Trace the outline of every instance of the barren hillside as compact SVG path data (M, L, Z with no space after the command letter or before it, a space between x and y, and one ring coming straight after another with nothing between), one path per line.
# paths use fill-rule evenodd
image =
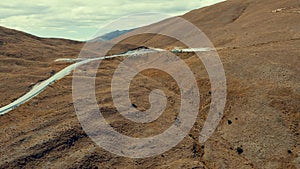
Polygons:
M275 0L229 0L222 3L200 9L194 10L182 16L200 28L210 39L217 48L226 73L228 92L224 115L217 129L209 140L203 144L198 143L199 133L208 111L211 98L210 83L204 67L200 60L193 54L178 54L190 67L195 75L201 95L201 102L198 119L190 133L177 146L161 155L143 159L131 159L114 155L97 146L85 133L80 126L73 106L72 93L72 75L68 76L52 85L39 95L20 107L0 117L0 147L0 168L234 168L288 168L295 169L300 168L300 79L299 75L300 55L300 2L296 0L287 0L283 1ZM56 72L67 65L53 62L58 58L75 58L79 54L83 43L59 39L44 39L1 27L0 32L0 93L0 107L8 104L29 90L31 86L44 79L50 77L51 73ZM96 93L100 108L107 119L116 130L128 135L138 137L150 136L160 133L174 122L176 111L180 105L180 93L174 80L164 72L153 70L145 71L136 76L131 86L131 100L141 111L149 108L148 95L153 89L160 88L167 94L169 100L165 113L156 121L147 125L136 124L121 117L114 106L111 98L110 87L111 78L116 68L123 59L119 58L102 61L96 81L97 88ZM135 36L123 41L122 45L115 47L115 52L124 51L126 47L141 46L168 48L182 45L169 37L145 35ZM164 29L174 29L171 25L167 25ZM186 36L194 36L187 31ZM169 21L164 21L158 24L163 24Z

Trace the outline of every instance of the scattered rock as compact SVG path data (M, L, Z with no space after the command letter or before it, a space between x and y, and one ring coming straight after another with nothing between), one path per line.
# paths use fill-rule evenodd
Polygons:
M290 150L287 151L289 152L287 153L292 154L292 151Z
M132 102L132 107L137 108L137 105L133 103Z
M55 70L52 70L50 73L51 77L52 76L56 73Z
M228 120L228 125L231 125L232 123L232 121L230 120Z
M240 154L242 154L244 152L242 148L240 147L237 148L237 153Z
M287 8L279 8L274 10L273 9L272 13L282 12L282 11L286 9Z
M194 143L193 146L192 151L194 159L196 157L200 157L201 155L201 151L200 146L196 143Z

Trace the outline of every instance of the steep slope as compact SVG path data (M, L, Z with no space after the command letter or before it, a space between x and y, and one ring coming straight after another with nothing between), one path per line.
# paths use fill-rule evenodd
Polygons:
M212 6L194 10L182 16L185 19L196 25L198 27L208 36L216 47L244 47L268 43L272 43L280 41L298 40L300 35L299 34L299 2L294 0L280 1L267 0L265 1L247 0L243 1L237 0L229 0ZM146 44L154 46L165 46L176 42L174 41L170 41L166 42L158 36L154 36L152 39L148 40ZM144 37L136 38L130 40L134 43L143 43ZM186 32L186 36L193 36L193 33ZM170 22L168 19L159 24L164 24ZM274 12L274 10L283 8L283 10L279 12ZM166 29L173 29L170 24ZM157 43L158 40L162 43ZM181 28L175 28L179 30Z
M223 118L213 136L203 145L198 142L199 132L205 119L211 99L210 84L205 68L199 60L192 54L179 54L193 71L197 80L201 96L201 107L199 111L199 118L188 136L174 148L162 155L144 159L132 159L116 156L96 146L82 130L76 116L73 106L71 76L66 77L29 102L5 115L0 117L1 136L0 141L0 168L151 168L300 168L300 138L299 134L300 112L300 79L298 75L299 69L300 56L299 12L300 2L296 0L277 1L271 0L231 0L208 7L192 11L182 16L196 25L205 32L217 48L225 69L228 88L227 102ZM96 81L99 106L108 121L119 131L130 136L143 137L160 133L174 122L175 113L180 105L180 94L174 80L164 73L160 71L149 70L136 76L131 86L131 100L138 108L143 110L149 108L148 95L152 89L160 88L166 93L170 102L163 116L153 123L143 125L131 123L120 116L113 105L110 90L110 81L115 69L122 60L117 58L102 62ZM24 73L32 73L33 66L39 76L34 75L36 80L46 77L51 69L58 69L65 65L50 64L55 58L65 56L69 57L79 52L81 45L69 41L41 39L16 32L13 36L5 30L1 38L10 37L13 41L5 43L15 48L1 47L1 52L6 54L1 55L1 69L13 78L6 78L7 75L2 74L1 92L6 94L8 88L6 84L12 85L9 91L23 91L28 85L27 78ZM144 46L167 48L183 45L181 43L170 38L155 35L151 36L147 34L129 38L121 43ZM157 24L165 25L165 29L180 29L167 24L169 20ZM16 39L28 39L20 45L15 45ZM26 60L22 67L15 66L21 60ZM10 60L11 67L6 65L2 60ZM39 57L43 52L47 53L48 57ZM24 76L24 83L20 84L19 79ZM194 36L187 31L185 36ZM19 74L14 79L12 74ZM7 53L14 53L10 57ZM3 102L8 102L5 97Z
M48 78L54 73L64 67L66 65L57 66L53 66L55 59L65 57L72 58L77 56L83 43L69 40L59 39L46 39L37 37L18 31L0 27L0 74L1 72L0 80L5 83L0 83L0 91L2 94L0 98L0 106L4 106L19 97L30 89L32 85L36 84L41 80Z
M183 16L185 18L200 27L213 41L216 46L222 45L229 46L228 42L230 42L230 46L251 46L249 45L289 40L299 38L299 17L299 13L295 12L291 12L292 10L299 11L299 2L293 0L281 1L275 1L271 0L261 1L248 0L242 1L233 0L225 3L221 3L220 5L215 5L215 10L211 10L208 8L193 11ZM287 8L285 10L275 13L272 11L283 8Z

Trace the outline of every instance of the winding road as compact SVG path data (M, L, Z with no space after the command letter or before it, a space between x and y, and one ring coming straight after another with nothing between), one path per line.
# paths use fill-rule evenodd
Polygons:
M115 55L107 56L96 58L82 60L80 59L58 59L55 61L73 62L77 61L77 62L68 66L54 75L52 76L48 79L38 84L37 84L27 93L11 103L5 106L0 108L0 115L1 115L5 114L23 104L30 100L39 94L43 91L50 85L63 78L68 75L79 66L93 61L102 60L110 58L121 57L127 57L145 54L156 52L166 52L166 50L155 48L150 48L148 49L142 49L132 50L127 52L123 54L119 54ZM214 49L202 48L192 48L190 49L179 49L173 50L171 51L175 53L180 52L197 52L210 51Z

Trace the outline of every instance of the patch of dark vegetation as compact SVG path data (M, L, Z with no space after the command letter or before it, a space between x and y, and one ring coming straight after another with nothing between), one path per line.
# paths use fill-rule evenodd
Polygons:
M76 163L70 168L74 168L89 169L95 169L100 168L96 165L99 164L104 163L110 161L113 157L109 155L105 155L105 156L95 152L91 154L86 156L79 162L81 163Z
M144 46L141 46L131 49L132 50L147 49L150 49L148 47Z
M23 56L22 53L12 53L4 52L0 52L0 55L7 56L7 57L20 58Z
M105 107L101 107L100 110L100 111L103 115L105 117L110 117L108 116L113 115L119 112L118 111L116 108Z
M34 152L27 156L23 156L13 161L6 163L5 162L5 166L0 166L0 168L23 168L29 163L40 159L44 157L54 151L59 151L70 148L72 146L80 139L86 137L87 137L86 133L81 129L77 127L63 132L57 137L53 139L47 141L41 144L36 145L28 149L28 152Z

